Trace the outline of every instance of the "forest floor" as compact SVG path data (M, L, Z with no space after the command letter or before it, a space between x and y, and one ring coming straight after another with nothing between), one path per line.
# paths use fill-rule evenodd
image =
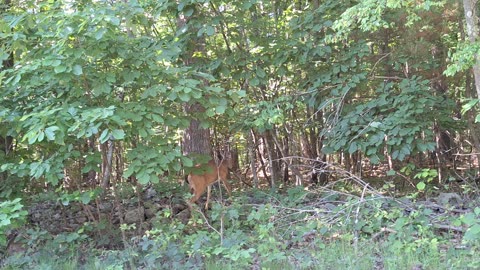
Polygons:
M349 175L323 187L290 187L269 191L237 188L232 197L217 200L222 195L216 187L212 195L215 199L209 210L203 210L203 201L191 209L185 202L189 195L185 187L175 183L154 185L140 193L135 192L134 187L123 186L120 199L108 198L87 203L50 200L55 194L44 193L33 198L29 204L28 224L9 233L9 245L2 253L0 269L476 269L480 268L480 258L476 255L480 248L480 202L474 190L441 191L430 185L422 193L408 185L400 186L405 192L398 191L400 183L380 178L369 179L369 184L358 177ZM394 198L391 194L404 194Z

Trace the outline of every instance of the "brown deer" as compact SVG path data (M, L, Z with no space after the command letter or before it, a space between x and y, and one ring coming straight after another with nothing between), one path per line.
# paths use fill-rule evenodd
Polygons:
M193 203L197 201L205 191L207 187L207 198L205 206L205 209L208 209L209 199L210 199L211 185L219 180L223 183L230 197L231 195L231 191L227 179L229 164L228 160L222 160L218 166L216 164L214 160L210 160L207 164L198 164L194 168L205 169L202 173L195 173L193 172L188 175L188 180L190 188L194 196L190 199L190 203Z

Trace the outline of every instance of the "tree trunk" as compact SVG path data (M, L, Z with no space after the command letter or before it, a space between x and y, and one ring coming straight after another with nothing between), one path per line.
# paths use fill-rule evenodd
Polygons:
M476 110L472 109L473 110L469 110L466 115L467 119L467 126L470 131L470 135L472 139L474 146L475 151L476 155L475 156L477 160L477 163L480 162L480 156L479 152L480 146L480 140L478 135L477 128L478 124L475 121ZM465 92L465 96L468 98L473 98L472 84L471 75L469 72L467 75L466 73L465 85L466 83ZM474 163L476 162L471 162Z
M267 130L265 133L264 141L267 152L268 158L269 158L270 176L270 186L273 190L274 189L276 185L274 184L278 181L279 177L280 171L279 161L277 152L275 148L275 144L271 130Z
M256 150L255 144L253 138L253 130L250 130L248 136L247 135L248 153L250 162L250 166L252 173L253 182L253 186L254 188L258 188L259 184L258 177L255 154L255 148Z
M115 142L113 136L110 136L109 140L103 145L103 156L102 158L104 162L103 163L103 177L101 186L104 190L105 189L109 186L112 171L113 159L113 154L115 146Z
M186 130L183 137L183 153L187 156L191 154L195 154L212 155L212 151L210 141L210 129L205 129L200 127L200 122L196 119L192 119L189 126ZM184 108L187 113L193 116L197 114L204 113L204 108L199 104L197 103L192 105L185 104Z
M476 6L477 0L463 0L464 11L465 13L466 27L467 33L469 40L472 44L478 41L479 33L479 27L478 25L479 19L476 12ZM474 75L475 87L477 95L480 99L480 60L479 55L475 55L475 63L472 70Z
M13 137L9 136L0 136L0 149L4 154L6 157L13 149ZM14 56L13 52L10 52L9 57L1 62L0 71L1 71L5 69L13 68L14 64ZM11 1L9 0L5 0L4 5L0 8L0 12L5 12L12 7ZM5 180L8 176L7 172L5 172L0 175L0 180Z
M474 43L477 41L479 33L478 22L478 17L476 13L475 5L478 0L463 0L463 4L464 8L467 31L466 31L470 42ZM477 160L480 160L480 155L478 154L480 147L480 141L477 130L477 125L474 121L474 111L470 110L467 114L467 124L474 143ZM477 95L477 98L480 98L480 62L477 54L476 58L476 62L472 69L474 77L474 83ZM466 96L473 98L471 78L471 74L466 74ZM464 36L464 33L461 22L460 24L461 28L461 35Z
M184 104L184 110L186 114L192 116L190 124L186 130L183 137L183 154L187 156L198 154L212 156L212 151L210 141L210 130L208 129L201 128L200 121L195 118L195 115L202 114L206 111L200 103L188 104ZM185 65L193 65L197 62L194 56L194 52L201 52L205 51L205 41L202 36L196 37L197 29L193 24L188 29L194 34L190 35L196 38L192 38L188 41L187 48L191 48L183 57L183 61ZM191 17L187 17L183 14L180 14L177 20L177 25L178 29L184 28L188 23ZM191 6L194 10L191 16L197 16L198 9L195 9L195 6Z

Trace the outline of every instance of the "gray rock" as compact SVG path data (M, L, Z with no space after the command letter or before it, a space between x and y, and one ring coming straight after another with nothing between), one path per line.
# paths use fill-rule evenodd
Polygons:
M137 223L145 220L145 210L143 207L139 208L137 206L137 208L129 210L127 210L127 212L125 214L124 222L128 224Z
M463 199L456 193L440 193L437 198L437 201L439 205L445 206L449 205L450 206L459 206L463 204Z

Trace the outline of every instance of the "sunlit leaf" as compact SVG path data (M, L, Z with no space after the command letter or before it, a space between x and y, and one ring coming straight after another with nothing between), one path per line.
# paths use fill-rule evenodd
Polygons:
M66 66L62 65L58 65L60 66L56 66L54 69L55 73L61 73L66 71Z
M112 131L112 133L113 137L117 140L121 140L125 138L125 133L124 131L119 129L116 129Z
M102 143L102 144L106 142L108 139L109 135L109 131L108 129L104 129L99 138L100 143Z
M422 181L423 182L419 182L416 186L419 191L421 191L425 190L426 186L426 184Z
M59 130L60 128L57 126L51 126L45 129L45 134L48 140L50 141L55 140L55 131Z
M81 66L80 65L76 65L74 66L73 67L73 74L78 75L76 76L83 74L83 71Z

